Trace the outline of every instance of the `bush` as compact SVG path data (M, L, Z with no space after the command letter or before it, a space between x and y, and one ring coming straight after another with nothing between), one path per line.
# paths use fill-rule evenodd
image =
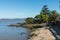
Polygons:
M42 26L38 25L34 26L32 27L34 28L42 28Z
M35 21L34 20L32 17L27 18L25 21L27 22L25 23L31 24Z

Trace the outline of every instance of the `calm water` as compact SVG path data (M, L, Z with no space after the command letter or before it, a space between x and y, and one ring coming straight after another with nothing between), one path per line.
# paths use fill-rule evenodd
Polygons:
M20 27L19 28L13 27L11 27L7 26L7 25L20 22L23 22L25 20L14 19L16 20L0 20L0 40L27 40L28 34L28 29Z

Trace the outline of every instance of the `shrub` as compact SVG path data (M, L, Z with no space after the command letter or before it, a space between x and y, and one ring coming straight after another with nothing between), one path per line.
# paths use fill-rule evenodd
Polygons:
M38 25L34 26L32 27L34 28L42 28L42 26Z
M27 18L25 21L27 22L25 23L31 24L35 21L34 20L32 17Z

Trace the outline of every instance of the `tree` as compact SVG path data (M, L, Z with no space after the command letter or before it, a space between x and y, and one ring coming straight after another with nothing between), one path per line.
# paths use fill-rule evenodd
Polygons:
M25 21L27 22L25 23L31 24L35 21L34 20L32 17L28 17Z
M47 6L48 5L44 5L40 13L43 14L49 14L50 12L50 11Z
M51 17L50 15L51 19L51 23L55 23L54 24L56 23L57 16L58 18L58 12L57 14L56 10L53 10L51 13Z
M39 14L34 17L38 20L34 20L35 23L41 23L41 18L40 14Z
M43 22L45 22L49 21L49 16L47 14L43 15L42 13L42 18Z
M34 23L41 23L40 14L39 14L35 16L34 19Z
M46 22L49 21L49 17L50 11L48 9L47 5L44 5L40 13L41 16L40 16L42 20L42 22Z
M40 14L38 15L36 15L35 18L40 18Z

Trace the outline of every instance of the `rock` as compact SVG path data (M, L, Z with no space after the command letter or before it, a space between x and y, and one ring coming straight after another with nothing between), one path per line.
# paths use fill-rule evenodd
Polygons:
M15 27L20 27L20 24L11 24L9 25L10 27L17 26Z

